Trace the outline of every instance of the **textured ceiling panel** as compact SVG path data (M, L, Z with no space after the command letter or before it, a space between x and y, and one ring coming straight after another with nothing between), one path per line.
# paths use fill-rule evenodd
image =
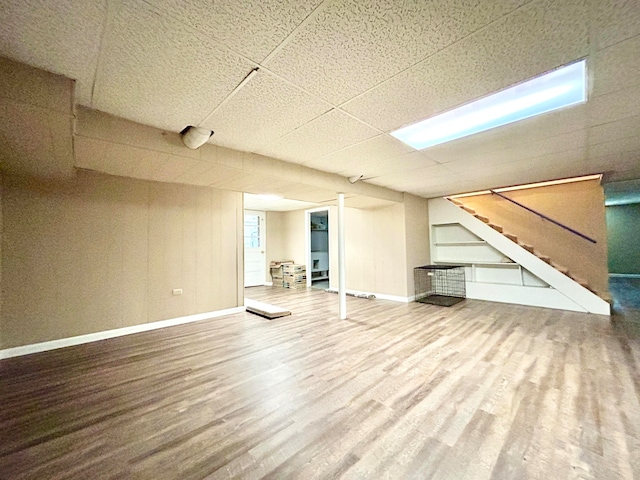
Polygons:
M607 123L591 127L589 129L588 144L593 145L626 138L631 137L638 137L640 130L640 114L632 117L628 117L621 120Z
M619 90L605 95L598 96L589 100L588 106L589 110L589 125L594 126L616 121L637 115L640 110L640 96L637 88L628 88L623 90Z
M594 96L608 93L640 84L640 35L630 39L619 43L596 53L588 64L589 68L593 67L595 73L593 78L595 78L592 93Z
M392 160L399 156L413 151L413 149L403 143L388 135L380 134L380 135L306 163L306 166L332 172L341 172L351 168L384 162L392 163Z
M367 1L349 0L332 3L316 15L268 64L269 68L337 105L347 100L464 37L520 6L527 0L506 0L487 2L468 0L443 0L427 2L420 0L393 2L386 0Z
M574 60L588 53L588 10L586 1L556 2L549 0L540 0L528 5L503 18L488 28L469 36L345 105L345 110L384 131L389 131L465 103L523 81Z
M428 159L425 155L420 152L414 152L394 158L392 162L387 161L375 163L364 167L353 167L340 173L345 176L360 174L355 172L362 172L365 178L376 178L383 177L387 175L393 175L398 172L402 172L410 175L417 170L421 170L425 168L434 167L430 170L432 174L439 172L438 174L450 173L449 169L440 165L433 161Z
M0 6L0 54L45 70L79 80L75 93L77 102L90 106L92 87L97 63L101 37L107 13L106 0L58 0L54 1L40 0L3 0Z
M292 200L281 198L265 198L264 196L244 193L244 208L247 209L271 211L288 211L312 208L318 205L314 203L304 202Z
M307 94L263 71L259 71L239 92L217 110L201 125L216 132L212 142L226 147L248 151L252 151L269 144L293 130L305 124L329 110L331 106Z
M380 186L397 185L401 185L400 191L405 191L414 187L418 184L423 185L438 185L444 182L457 178L457 175L452 173L446 166L438 165L434 165L416 169L409 172L401 171L369 180L369 182Z
M450 142L424 150L429 157L440 163L445 163L466 158L514 147L522 143L532 143L563 134L583 130L587 127L587 108L585 104L542 115Z
M260 149L259 153L295 162L295 163L306 162L378 135L380 133L337 110L332 110L283 137L267 147Z
M222 101L249 72L252 66L204 37L196 34L179 22L160 16L148 6L129 0L119 5L106 37L94 93L94 104L96 108L121 117L173 131L179 131L188 125L198 123L218 104Z
M632 137L628 137L613 141L601 143L590 146L589 151L589 156L595 158L601 157L610 154L629 152L640 150L640 136L637 135ZM638 158L638 162L640 165L640 158Z
M626 39L640 34L640 3L636 0L593 0L593 12L592 16L593 26L594 43L597 49L604 48L613 45Z
M473 156L466 156L460 160L447 163L446 166L453 170L461 173L470 172L481 174L489 167L508 168L508 164L545 155L584 148L586 144L587 130L579 130L574 132L538 140L523 139L519 145L489 152L481 151Z
M275 48L320 4L322 0L262 0L258 2L230 0L156 0L149 1L169 14L219 42L257 62L261 61Z

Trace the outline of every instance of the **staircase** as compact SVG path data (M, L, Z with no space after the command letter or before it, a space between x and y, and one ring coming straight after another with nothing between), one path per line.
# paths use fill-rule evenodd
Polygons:
M566 268L554 262L547 256L536 251L533 246L520 242L515 234L504 232L501 226L491 223L489 219L479 214L474 210L466 206L461 202L455 199L448 198L447 200L465 211L503 235L510 240L551 266L583 287L602 298L600 294L589 286L588 282L574 275Z
M454 202L444 198L429 199L429 220L431 235L431 255L433 263L465 265L468 275L466 279L467 297L476 299L599 314L610 315L610 304L595 293L587 283L553 261L548 256L536 251L534 247L521 242L515 234L505 231L502 226L492 223L490 219L467 207L458 200ZM517 271L521 271L521 281L517 276Z

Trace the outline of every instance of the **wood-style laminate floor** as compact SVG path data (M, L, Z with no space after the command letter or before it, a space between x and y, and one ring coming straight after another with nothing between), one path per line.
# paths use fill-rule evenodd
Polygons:
M291 309L293 315L273 320L245 313L93 343L0 362L0 479L49 478L110 479L288 478L401 479L528 479L640 479L640 343L637 324L591 315L468 300L450 308L347 297L349 320L337 321L337 296L313 289L300 291L269 287L251 288L249 297Z

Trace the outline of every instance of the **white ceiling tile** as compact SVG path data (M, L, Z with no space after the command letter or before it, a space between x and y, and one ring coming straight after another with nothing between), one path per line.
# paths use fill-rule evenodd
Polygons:
M347 100L475 31L525 3L527 0L506 0L487 2L456 0L391 2L387 0L362 1L348 0L331 3L317 14L268 64L269 68L337 105Z
M592 24L593 32L593 43L598 50L615 44L629 38L640 34L640 3L636 0L593 0Z
M58 0L54 1L40 0L3 0L0 9L0 54L28 64L78 81L75 93L78 102L85 105L91 105L91 92L107 10L106 0Z
M637 116L628 117L621 120L595 126L589 128L588 135L588 143L592 145L609 142L609 141L623 139L629 137L638 137L640 134L640 115L635 115Z
M531 3L500 19L490 26L471 35L430 57L412 68L345 104L344 109L383 131L389 131L425 118L531 78L588 54L588 10L586 1L558 2L551 0L540 0Z
M536 144L550 138L585 130L588 124L587 117L588 110L584 104L542 115L459 139L454 141L432 147L423 151L431 158L440 163L447 163L452 161L461 160L482 155L486 158L491 158L490 153L516 147L522 144Z
M261 61L275 48L320 4L322 0L262 0L258 2L230 0L155 0L149 1L169 14L219 42L257 62Z
M226 147L247 151L252 151L269 144L293 130L305 124L329 110L331 106L277 78L263 70L258 72L243 88L201 125L214 131L213 142Z
M509 164L513 164L523 160L537 158L553 154L585 148L587 141L587 130L578 130L574 132L541 139L520 139L521 143L508 148L486 152L482 150L476 155L466 157L446 164L449 168L461 171L482 172L488 167L504 169Z
M591 145L589 149L589 155L595 158L617 153L628 152L640 150L640 135L636 135L634 136L620 139L608 142L600 143L595 145Z
M379 132L337 110L332 110L286 135L267 147L260 149L259 153L297 163L306 162L378 135Z
M351 168L386 162L392 162L393 159L404 154L414 151L411 147L386 134L381 134L359 143L329 154L306 163L308 167L337 172L345 171Z
M235 88L251 69L251 65L203 36L198 35L178 21L161 16L149 6L133 0L127 0L119 4L106 35L95 87L94 100L95 108L135 121L174 131L180 131L186 126L198 123Z
M347 177L355 175L364 175L364 178L376 178L401 172L406 173L430 167L438 167L431 170L433 172L440 170L449 174L449 171L420 152L412 152L371 164L355 165L337 173Z
M381 186L400 185L400 192L410 188L414 188L419 185L438 185L458 177L453 171L442 165L435 165L420 168L409 171L403 171L378 177L374 179L369 180L369 182Z
M629 88L598 96L590 99L588 103L589 115L589 126L595 126L600 125L621 120L628 117L636 116L640 110L640 96L637 88Z
M281 198L276 198L270 199L262 197L264 196L245 193L244 196L244 208L252 210L275 211L288 211L312 208L318 205L314 203L304 202L296 200L292 200Z
M639 85L640 83L640 35L628 40L621 42L603 50L598 51L588 60L588 69L593 68L594 72L593 76L594 80L592 95L596 96Z

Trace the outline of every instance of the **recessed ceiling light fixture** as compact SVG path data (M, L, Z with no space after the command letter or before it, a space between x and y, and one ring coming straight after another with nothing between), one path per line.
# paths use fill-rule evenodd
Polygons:
M565 107L585 102L587 97L586 90L586 60L581 60L493 94L441 114L391 132L391 135L418 150L444 143Z

